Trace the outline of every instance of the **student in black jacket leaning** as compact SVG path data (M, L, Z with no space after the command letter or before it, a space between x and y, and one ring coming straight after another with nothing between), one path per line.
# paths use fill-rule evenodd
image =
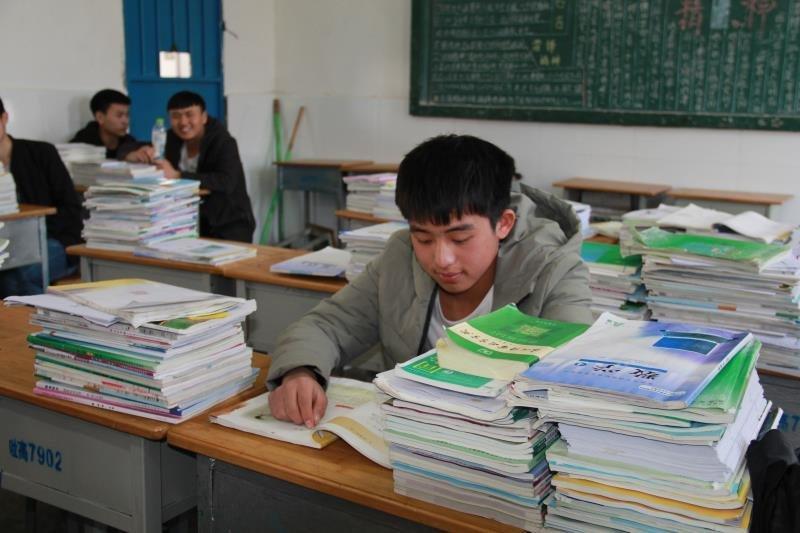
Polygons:
M149 151L143 148L143 144L128 133L129 123L129 113L131 101L127 95L112 89L104 89L95 93L90 102L90 109L95 120L88 122L85 127L77 132L69 142L84 143L96 146L105 146L107 159L124 159L134 162L146 162L149 157Z
M81 242L82 221L81 216L81 204L69 174L54 145L44 142L13 138L5 131L9 117L0 98L0 160L5 168L13 174L19 202L56 207L58 213L46 217L48 244L49 283L73 273L77 268L77 258L67 256L64 250L67 246ZM40 265L29 265L0 272L0 296L37 294L43 291Z
M166 178L182 178L199 180L201 188L209 190L211 194L204 198L200 208L200 232L203 236L251 243L255 224L252 208L246 188L244 173L236 141L221 123L207 114L204 99L198 94L186 90L175 94L169 99L167 108L172 128L168 131L164 159L157 159L153 162L162 169Z

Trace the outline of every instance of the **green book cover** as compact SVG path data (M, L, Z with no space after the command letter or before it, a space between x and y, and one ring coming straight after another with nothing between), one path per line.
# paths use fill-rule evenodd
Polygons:
M788 250L788 246L723 238L714 236L698 235L668 232L655 227L651 227L635 234L638 241L648 249L658 251L689 254L718 259L740 262L746 262L761 265L781 254Z
M422 358L416 358L408 363L400 365L403 371L412 374L432 380L447 383L464 387L478 389L488 384L494 380L490 378L482 377L442 368L438 365L438 355L434 352L427 356Z
M640 255L636 255L628 256L623 258L620 252L620 248L619 244L615 244L587 241L583 241L581 247L581 256L584 261L588 262L614 266L619 267L628 267L637 268L641 266L642 262Z
M519 361L531 365L554 349L586 331L589 325L556 321L531 316L519 311L515 304L509 304L493 312L456 325L447 329L447 336L454 344L471 352L491 359Z
M690 405L691 408L720 409L727 411L737 408L741 402L751 374L755 366L761 346L761 342L756 340L741 349L739 353L732 358Z

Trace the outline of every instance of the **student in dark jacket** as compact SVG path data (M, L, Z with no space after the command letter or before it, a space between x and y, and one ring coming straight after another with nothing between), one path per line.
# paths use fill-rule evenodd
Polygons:
M68 172L54 146L50 143L12 138L6 131L8 115L0 99L0 161L6 169L12 173L16 185L18 202L57 207L57 213L46 217L46 224L48 239L48 262L50 279L48 283L71 274L77 269L77 259L67 256L65 250L67 246L81 242L82 219L80 201ZM0 272L0 296L41 293L43 289L40 267L36 264Z
M147 151L141 149L143 145L128 133L129 121L130 98L121 92L111 89L103 89L95 94L90 101L90 108L95 120L88 122L85 127L77 132L70 141L106 147L106 159L124 159L135 162L145 162L148 158Z
M220 122L208 116L203 98L198 94L184 90L170 97L167 108L172 128L168 132L164 158L155 160L155 164L161 168L167 178L182 178L199 180L201 188L209 190L211 194L204 198L200 208L200 232L203 236L251 243L255 224L252 208L246 188L244 173L236 141Z

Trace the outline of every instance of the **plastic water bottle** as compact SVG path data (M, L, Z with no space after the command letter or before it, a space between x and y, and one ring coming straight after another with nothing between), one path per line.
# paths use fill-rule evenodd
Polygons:
M155 159L163 159L167 136L167 133L164 124L164 119L159 116L156 120L151 132L151 141L155 154Z

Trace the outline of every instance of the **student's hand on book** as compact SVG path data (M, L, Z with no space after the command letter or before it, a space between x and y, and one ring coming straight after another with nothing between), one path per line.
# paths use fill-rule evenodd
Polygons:
M303 424L310 429L317 425L324 414L327 406L327 398L324 390L317 380L315 373L307 368L298 368L289 372L283 377L281 385L269 394L269 405L272 415L279 420L290 421L298 425Z
M125 160L129 162L138 163L152 163L155 156L155 152L152 146L146 145L136 150L131 152L125 156Z
M153 162L156 166L162 170L165 178L170 179L180 179L181 175L180 171L176 170L168 160L161 158L163 159L158 159Z

